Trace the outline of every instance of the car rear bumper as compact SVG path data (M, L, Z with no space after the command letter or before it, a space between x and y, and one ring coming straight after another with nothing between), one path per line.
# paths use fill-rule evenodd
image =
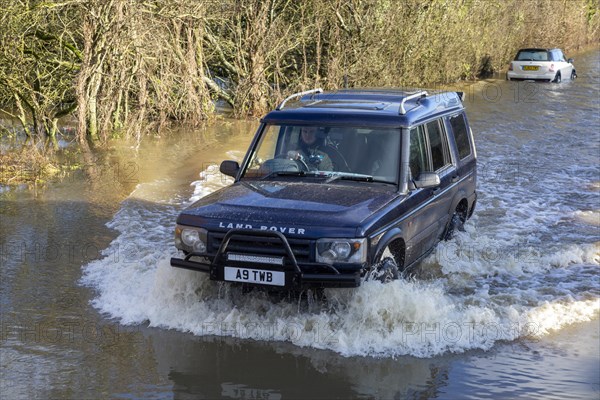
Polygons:
M508 71L507 74L507 78L511 80L539 80L550 81L554 79L556 75L556 72L540 73L528 73L524 72Z

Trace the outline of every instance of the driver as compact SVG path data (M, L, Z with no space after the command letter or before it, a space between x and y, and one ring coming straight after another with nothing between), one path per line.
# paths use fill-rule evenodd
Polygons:
M327 171L333 171L333 165L331 159L327 153L322 150L324 146L324 140L317 137L317 127L302 127L300 135L299 148L298 152L309 167L312 169Z

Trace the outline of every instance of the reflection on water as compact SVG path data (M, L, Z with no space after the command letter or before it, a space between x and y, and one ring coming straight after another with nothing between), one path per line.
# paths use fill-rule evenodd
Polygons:
M248 341L239 342L228 338L194 338L168 331L153 331L146 333L160 339L155 341L154 351L159 371L170 376L174 384L174 391L178 394L190 394L195 397L214 398L222 397L234 399L263 398L269 399L290 398L330 398L332 394L340 398L362 397L371 398L375 397L382 398L430 397L436 393L439 384L443 383L449 371L449 360L405 359L380 359L356 357L346 358L330 352L317 352L283 343L270 344Z
M325 299L275 302L267 297L213 284L197 273L170 269L173 222L183 206L229 183L217 171L222 159L240 159L258 125L256 121L222 121L202 132L183 131L137 144L120 142L63 181L36 194L21 190L0 191L0 241L2 326L0 392L6 398L142 397L147 398L284 398L363 397L367 398L546 397L598 397L598 315L600 250L598 240L599 141L590 139L590 132L600 131L598 95L598 51L578 58L579 81L557 85L533 85L490 80L477 85L466 105L479 150L480 198L475 218L455 240L440 245L418 272L422 279L383 286L374 283L355 291L327 290Z

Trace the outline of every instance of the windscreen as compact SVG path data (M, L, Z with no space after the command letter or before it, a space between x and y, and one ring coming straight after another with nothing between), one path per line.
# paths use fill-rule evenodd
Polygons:
M400 150L400 129L386 128L373 129L369 128L286 125L266 125L257 144L252 153L242 179L264 179L275 176L300 174L307 175L363 177L370 180L394 183L398 182Z

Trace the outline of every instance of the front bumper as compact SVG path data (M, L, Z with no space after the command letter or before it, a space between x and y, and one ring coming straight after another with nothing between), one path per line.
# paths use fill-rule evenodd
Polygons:
M200 254L190 253L184 258L171 258L170 262L171 266L201 272L208 273L211 280L222 281L239 282L227 280L225 276L225 267L283 273L285 277L284 286L271 286L267 284L252 282L240 282L255 285L267 287L273 289L298 289L308 287L360 287L361 279L360 273L363 266L358 266L350 271L340 271L332 265L312 262L299 265L286 237L281 232L247 229L231 229L224 237L216 254ZM249 235L259 237L278 238L285 250L281 265L269 265L248 261L254 259L264 259L265 255L255 254L242 254L246 261L233 260L228 249L230 241L237 236L247 236ZM201 257L203 261L191 260L195 257Z

